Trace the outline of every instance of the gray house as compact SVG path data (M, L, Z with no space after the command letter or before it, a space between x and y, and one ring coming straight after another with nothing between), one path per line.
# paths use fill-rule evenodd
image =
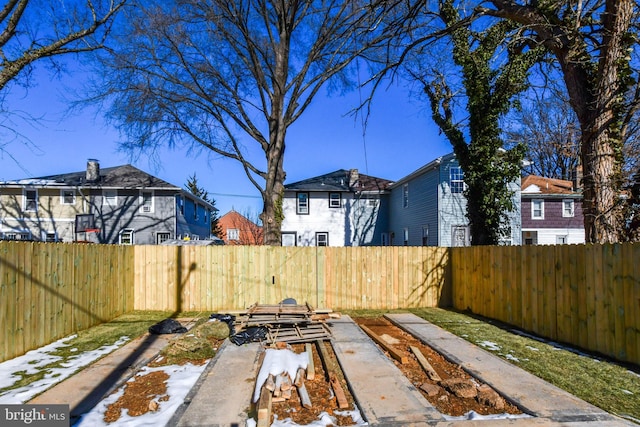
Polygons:
M207 239L210 235L211 220L214 207L183 189L129 165L101 169L97 160L89 159L85 171L11 181L0 182L0 239L48 241L86 241L98 243L125 244L158 244L170 239Z
M388 240L390 245L425 246L465 246L470 245L469 225L466 216L466 199L463 194L465 186L463 172L454 154L451 153L436 159L391 185ZM513 200L516 210L509 213L509 238L504 240L503 244L521 245L520 182L515 182L509 185L514 192Z

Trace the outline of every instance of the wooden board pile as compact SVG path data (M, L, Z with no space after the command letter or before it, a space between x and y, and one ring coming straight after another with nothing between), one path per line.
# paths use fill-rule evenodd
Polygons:
M331 338L331 332L325 321L331 318L339 317L339 315L332 313L328 310L315 310L308 304L301 305L295 304L281 304L274 305L264 305L254 304L245 311L237 315L234 324L235 333L239 333L247 328L256 327L266 327L266 338L268 344L274 344L278 342L295 343L311 342Z
M305 343L305 351L307 359L306 368L299 367L293 379L286 371L275 375L269 374L263 384L256 384L260 389L259 399L256 404L257 418L257 427L267 427L271 425L272 409L272 404L286 401L293 398L297 395L303 408L311 409L313 405L304 382L316 379L313 355L313 344ZM337 374L327 365L328 355L322 341L316 341L316 348L325 369L325 374L336 398L338 407L344 409L349 407L345 393L337 378ZM278 343L274 347L281 350L289 350L289 345L285 343ZM263 368L263 361L260 361L261 371ZM292 393L295 386L297 393ZM259 375L258 380L263 376Z

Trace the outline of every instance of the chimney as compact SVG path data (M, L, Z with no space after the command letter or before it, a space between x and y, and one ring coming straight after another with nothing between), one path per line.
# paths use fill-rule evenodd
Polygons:
M100 170L99 161L95 159L88 159L87 162L86 177L86 181L90 183L94 183L100 180Z
M359 179L359 174L358 169L350 169L349 172L349 187L355 187Z
M573 191L578 191L581 189L582 185L583 173L583 169L581 165L577 165L575 169L572 172L572 177Z

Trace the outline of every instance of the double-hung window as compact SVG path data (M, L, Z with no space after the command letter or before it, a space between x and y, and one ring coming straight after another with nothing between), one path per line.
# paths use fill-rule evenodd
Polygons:
M25 190L24 195L24 211L29 212L37 212L38 204L38 194L37 190Z
M304 215L309 214L309 193L305 192L299 192L301 193L297 193L297 197L296 212L299 215Z
M117 194L116 190L103 190L103 205L108 206L115 207L117 204Z
M531 203L531 218L534 219L544 219L544 200L542 199L533 199Z
M153 192L149 191L142 191L141 194L141 209L143 213L149 213L153 212Z
M340 208L341 206L341 193L337 192L333 193L329 193L329 207L332 208Z
M239 239L239 230L236 228L229 228L231 229L227 229L227 239L231 241L238 241Z
M61 204L68 205L74 205L76 201L76 197L75 190L71 189L69 190L61 190L60 195L60 200Z
M563 212L562 216L565 217L573 217L575 216L574 207L574 200L572 199L564 199L562 203L562 212Z
M450 167L450 185L451 193L456 194L462 193L464 190L464 175L461 167Z
M119 243L123 245L133 245L134 243L134 230L132 229L124 229L120 231L119 239Z

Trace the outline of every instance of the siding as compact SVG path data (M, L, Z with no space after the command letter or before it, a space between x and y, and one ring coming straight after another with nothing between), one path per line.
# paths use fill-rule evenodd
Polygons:
M450 168L460 166L455 157L447 157L442 163L438 171L439 175L438 195L439 205L438 214L439 232L439 246L443 246L448 247L452 246L452 228L455 226L468 226L468 220L466 217L466 208L467 204L466 199L462 193L451 194L449 183Z

